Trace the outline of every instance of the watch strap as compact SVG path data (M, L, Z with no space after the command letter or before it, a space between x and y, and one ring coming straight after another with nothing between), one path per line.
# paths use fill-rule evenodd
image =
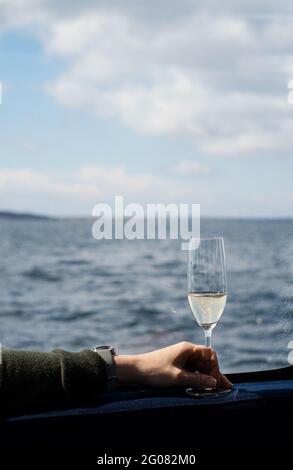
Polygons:
M108 389L113 389L117 384L117 380L116 365L113 358L116 354L115 350L113 347L109 346L100 346L93 349L93 351L97 353L101 357L104 362L106 367L107 381Z

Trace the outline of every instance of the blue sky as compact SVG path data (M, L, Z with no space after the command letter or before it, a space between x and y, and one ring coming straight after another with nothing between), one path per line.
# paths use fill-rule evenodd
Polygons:
M0 80L4 86L0 112L0 208L63 215L90 215L93 205L99 202L113 202L115 195L124 195L126 202L201 203L202 214L212 216L256 216L267 217L292 216L293 192L292 188L293 108L287 102L287 81L293 79L292 24L290 17L283 18L274 13L263 19L256 1L249 16L238 11L224 10L217 16L198 2L169 2L168 15L154 15L153 7L166 12L166 2L160 1L141 12L130 2L95 2L74 2L74 9L67 0L61 3L44 0L11 0L0 5ZM288 2L280 2L285 13Z

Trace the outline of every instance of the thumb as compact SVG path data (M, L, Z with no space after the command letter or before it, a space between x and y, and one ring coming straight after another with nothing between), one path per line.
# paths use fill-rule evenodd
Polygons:
M217 385L217 380L213 377L209 375L196 372L190 372L183 370L181 370L177 377L178 385L194 387L199 389L207 387L208 388L215 388Z

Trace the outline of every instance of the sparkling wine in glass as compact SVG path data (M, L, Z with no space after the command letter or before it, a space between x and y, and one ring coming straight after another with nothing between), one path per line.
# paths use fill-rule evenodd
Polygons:
M203 330L205 337L205 345L211 348L211 340L212 332L220 319L226 305L227 295L226 264L225 259L224 240L220 237L212 238L191 238L189 248L188 281L188 300L193 315L198 324ZM192 394L193 390L188 388L188 393Z

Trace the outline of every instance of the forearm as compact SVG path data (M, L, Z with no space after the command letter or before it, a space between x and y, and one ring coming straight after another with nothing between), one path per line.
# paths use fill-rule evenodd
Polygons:
M1 416L25 413L47 409L87 405L95 400L98 394L107 390L107 380L106 363L98 353L91 350L85 350L78 353L71 353L61 350L56 350L50 353L22 351L3 350L0 370ZM114 356L113 360L116 364L117 385L132 384L137 384L160 387L167 386L197 387L201 388L218 386L231 389L232 385L220 371L216 354L212 349L199 346L187 342L183 342L155 351L138 355L128 355Z
M70 353L59 349L49 353L26 351L7 350L3 349L2 354L0 383L1 401L1 416L23 413L45 409L58 408L87 403L97 397L98 393L106 390L106 374L103 360L96 354L88 349L77 353Z

